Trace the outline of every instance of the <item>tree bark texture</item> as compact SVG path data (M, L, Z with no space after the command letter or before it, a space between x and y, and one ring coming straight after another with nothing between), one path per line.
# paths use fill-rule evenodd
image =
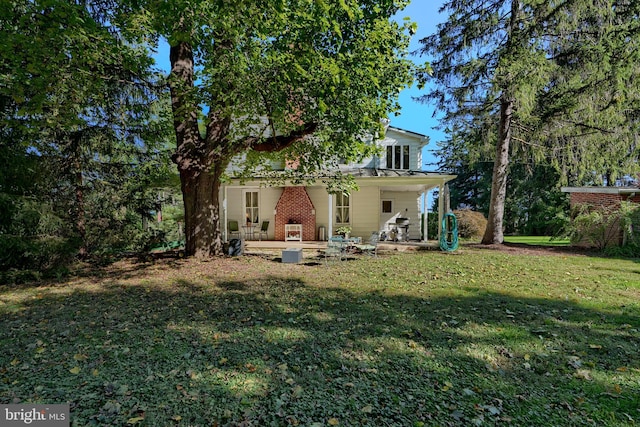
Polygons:
M508 173L510 138L511 140L511 127L515 101L512 97L504 94L501 100L500 111L499 136L496 148L496 155L494 163L491 196L487 227L482 240L482 244L502 244L504 239L503 230L503 220L506 195Z
M180 172L185 214L185 229L186 245L185 250L187 254L201 258L222 254L222 242L220 226L219 192L220 186L220 178L218 174L205 171L184 170Z
M194 63L192 49L188 43L182 42L170 48L171 74L171 100L177 144L173 159L177 165L180 175L185 218L185 236L186 244L185 251L187 255L202 258L222 254L222 248L219 221L220 216L218 198L220 175L214 168L214 160L213 151L205 138L201 138L198 126L198 107L192 96L194 88Z

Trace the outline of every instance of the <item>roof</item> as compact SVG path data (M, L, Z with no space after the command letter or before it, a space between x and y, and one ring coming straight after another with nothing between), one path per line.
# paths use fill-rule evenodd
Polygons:
M387 128L397 132L409 134L422 138L427 138L427 136L426 135L411 131L400 128L394 126L390 126Z
M581 193L604 194L631 194L640 193L640 187L605 187L587 186L582 187L561 187L561 191L565 193Z
M341 172L345 174L351 175L357 178L360 177L382 177L386 178L399 177L426 177L431 178L437 176L444 177L451 176L452 180L456 176L452 175L442 174L438 172L420 171L408 170L368 168L352 168L350 169L341 169Z

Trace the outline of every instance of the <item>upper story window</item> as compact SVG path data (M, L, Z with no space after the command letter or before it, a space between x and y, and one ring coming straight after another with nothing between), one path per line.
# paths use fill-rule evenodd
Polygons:
M388 145L386 152L386 165L387 169L410 169L409 145Z

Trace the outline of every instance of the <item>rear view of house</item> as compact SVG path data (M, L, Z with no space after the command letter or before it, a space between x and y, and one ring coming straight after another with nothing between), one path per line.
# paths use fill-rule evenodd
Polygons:
M230 237L225 226L231 221L236 221L244 227L249 237L268 220L267 238L275 240L324 240L341 227L350 227L352 236L368 238L373 231L389 238L404 240L426 240L426 194L436 187L442 191L446 183L456 176L422 171L422 150L429 138L423 135L393 127L387 127L385 138L372 142L380 147L380 155L365 159L358 164L340 164L340 173L351 175L359 189L348 194L327 192L327 177L317 176L307 185L282 184L276 186L257 176L247 180L233 179L221 189L223 204L223 223L226 238ZM444 213L442 205L438 214L440 219Z

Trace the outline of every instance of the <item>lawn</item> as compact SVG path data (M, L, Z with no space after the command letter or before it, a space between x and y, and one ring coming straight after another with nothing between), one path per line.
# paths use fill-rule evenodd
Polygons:
M494 425L563 426L570 425L619 426L640 423L640 263L636 260L617 260L571 254L516 254L464 246L453 254L435 251L395 254L337 262L328 268L307 258L303 265L282 264L275 255L249 255L206 262L161 260L152 265L123 262L101 269L88 270L64 281L0 288L0 403L70 403L73 425L205 426L353 426Z
M512 243L532 245L547 246L567 246L570 244L569 239L555 239L549 236L504 236L504 241L508 243Z

